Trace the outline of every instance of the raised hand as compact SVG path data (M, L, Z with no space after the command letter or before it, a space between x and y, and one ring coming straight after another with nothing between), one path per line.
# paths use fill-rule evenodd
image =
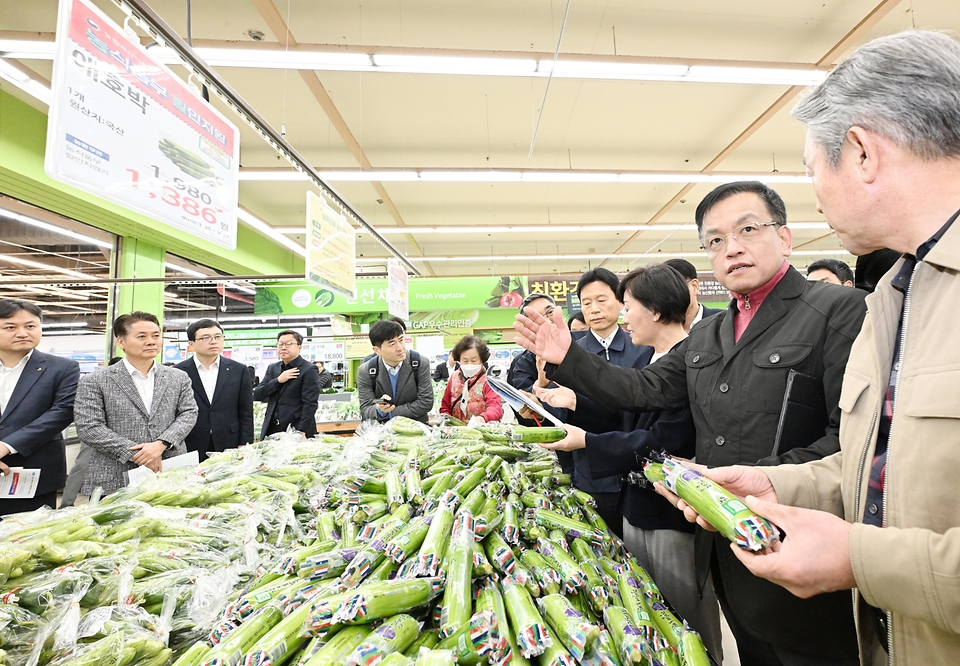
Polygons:
M553 311L552 320L546 318L528 306L523 314L518 314L513 327L518 334L514 339L516 343L540 357L547 362L558 365L563 361L572 341L571 335L565 324L562 312L559 308Z

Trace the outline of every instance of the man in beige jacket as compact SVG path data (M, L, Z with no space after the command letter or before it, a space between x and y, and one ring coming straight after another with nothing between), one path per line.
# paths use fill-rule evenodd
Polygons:
M863 664L960 664L960 340L956 322L960 293L960 213L960 42L942 33L915 31L880 38L860 48L799 103L792 115L808 127L805 160L821 210L847 249L858 256L886 246L905 254L867 299L868 313L847 363L839 404L841 410L840 453L803 465L716 468L706 473L744 498L752 509L776 523L787 536L780 545L757 555L731 546L749 569L802 597L855 587L853 598ZM680 500L688 519L704 521Z

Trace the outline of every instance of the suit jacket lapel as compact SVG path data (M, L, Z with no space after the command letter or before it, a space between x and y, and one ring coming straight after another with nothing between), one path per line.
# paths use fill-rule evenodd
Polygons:
M46 359L37 352L34 352L23 368L20 377L7 405L0 418L0 423L13 411L39 379L45 369L45 365Z
M154 378L154 389L151 408L151 415L157 411L158 407L164 400L169 390L170 380L170 372L164 366L158 366Z
M219 361L219 369L214 391L213 396L213 401L215 402L221 391L225 383L228 376L227 374L230 370L230 366L225 363L225 359L221 357ZM206 393L204 390L203 395L206 400Z
M148 419L150 415L147 411L144 403L140 396L124 363L120 362L112 366L112 376L114 381L134 406L136 406Z
M209 406L209 401L207 398L205 389L199 375L199 372L193 359L190 359L190 361L186 366L185 371L191 378L192 385L198 389L194 391L200 401ZM219 376L218 378L218 386L219 384Z

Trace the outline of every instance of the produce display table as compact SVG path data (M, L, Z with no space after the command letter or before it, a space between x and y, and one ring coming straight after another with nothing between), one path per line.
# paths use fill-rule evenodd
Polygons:
M317 423L317 432L319 433L342 435L352 435L360 425L362 421L356 420L351 421L331 422L323 422Z

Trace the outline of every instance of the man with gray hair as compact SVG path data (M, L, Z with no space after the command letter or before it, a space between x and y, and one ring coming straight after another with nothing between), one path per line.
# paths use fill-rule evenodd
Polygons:
M752 571L803 597L853 587L862 663L921 664L960 664L960 491L956 490L960 460L960 353L952 304L960 301L960 210L960 41L932 31L913 31L880 38L860 48L799 103L792 115L807 126L805 160L821 210L847 250L860 256L886 246L904 254L867 299L868 314L848 359L839 403L841 410L840 453L797 466L717 468L706 472L744 498L752 509L776 523L788 535L778 547L756 554L737 549L737 557ZM689 520L697 517L681 502Z

